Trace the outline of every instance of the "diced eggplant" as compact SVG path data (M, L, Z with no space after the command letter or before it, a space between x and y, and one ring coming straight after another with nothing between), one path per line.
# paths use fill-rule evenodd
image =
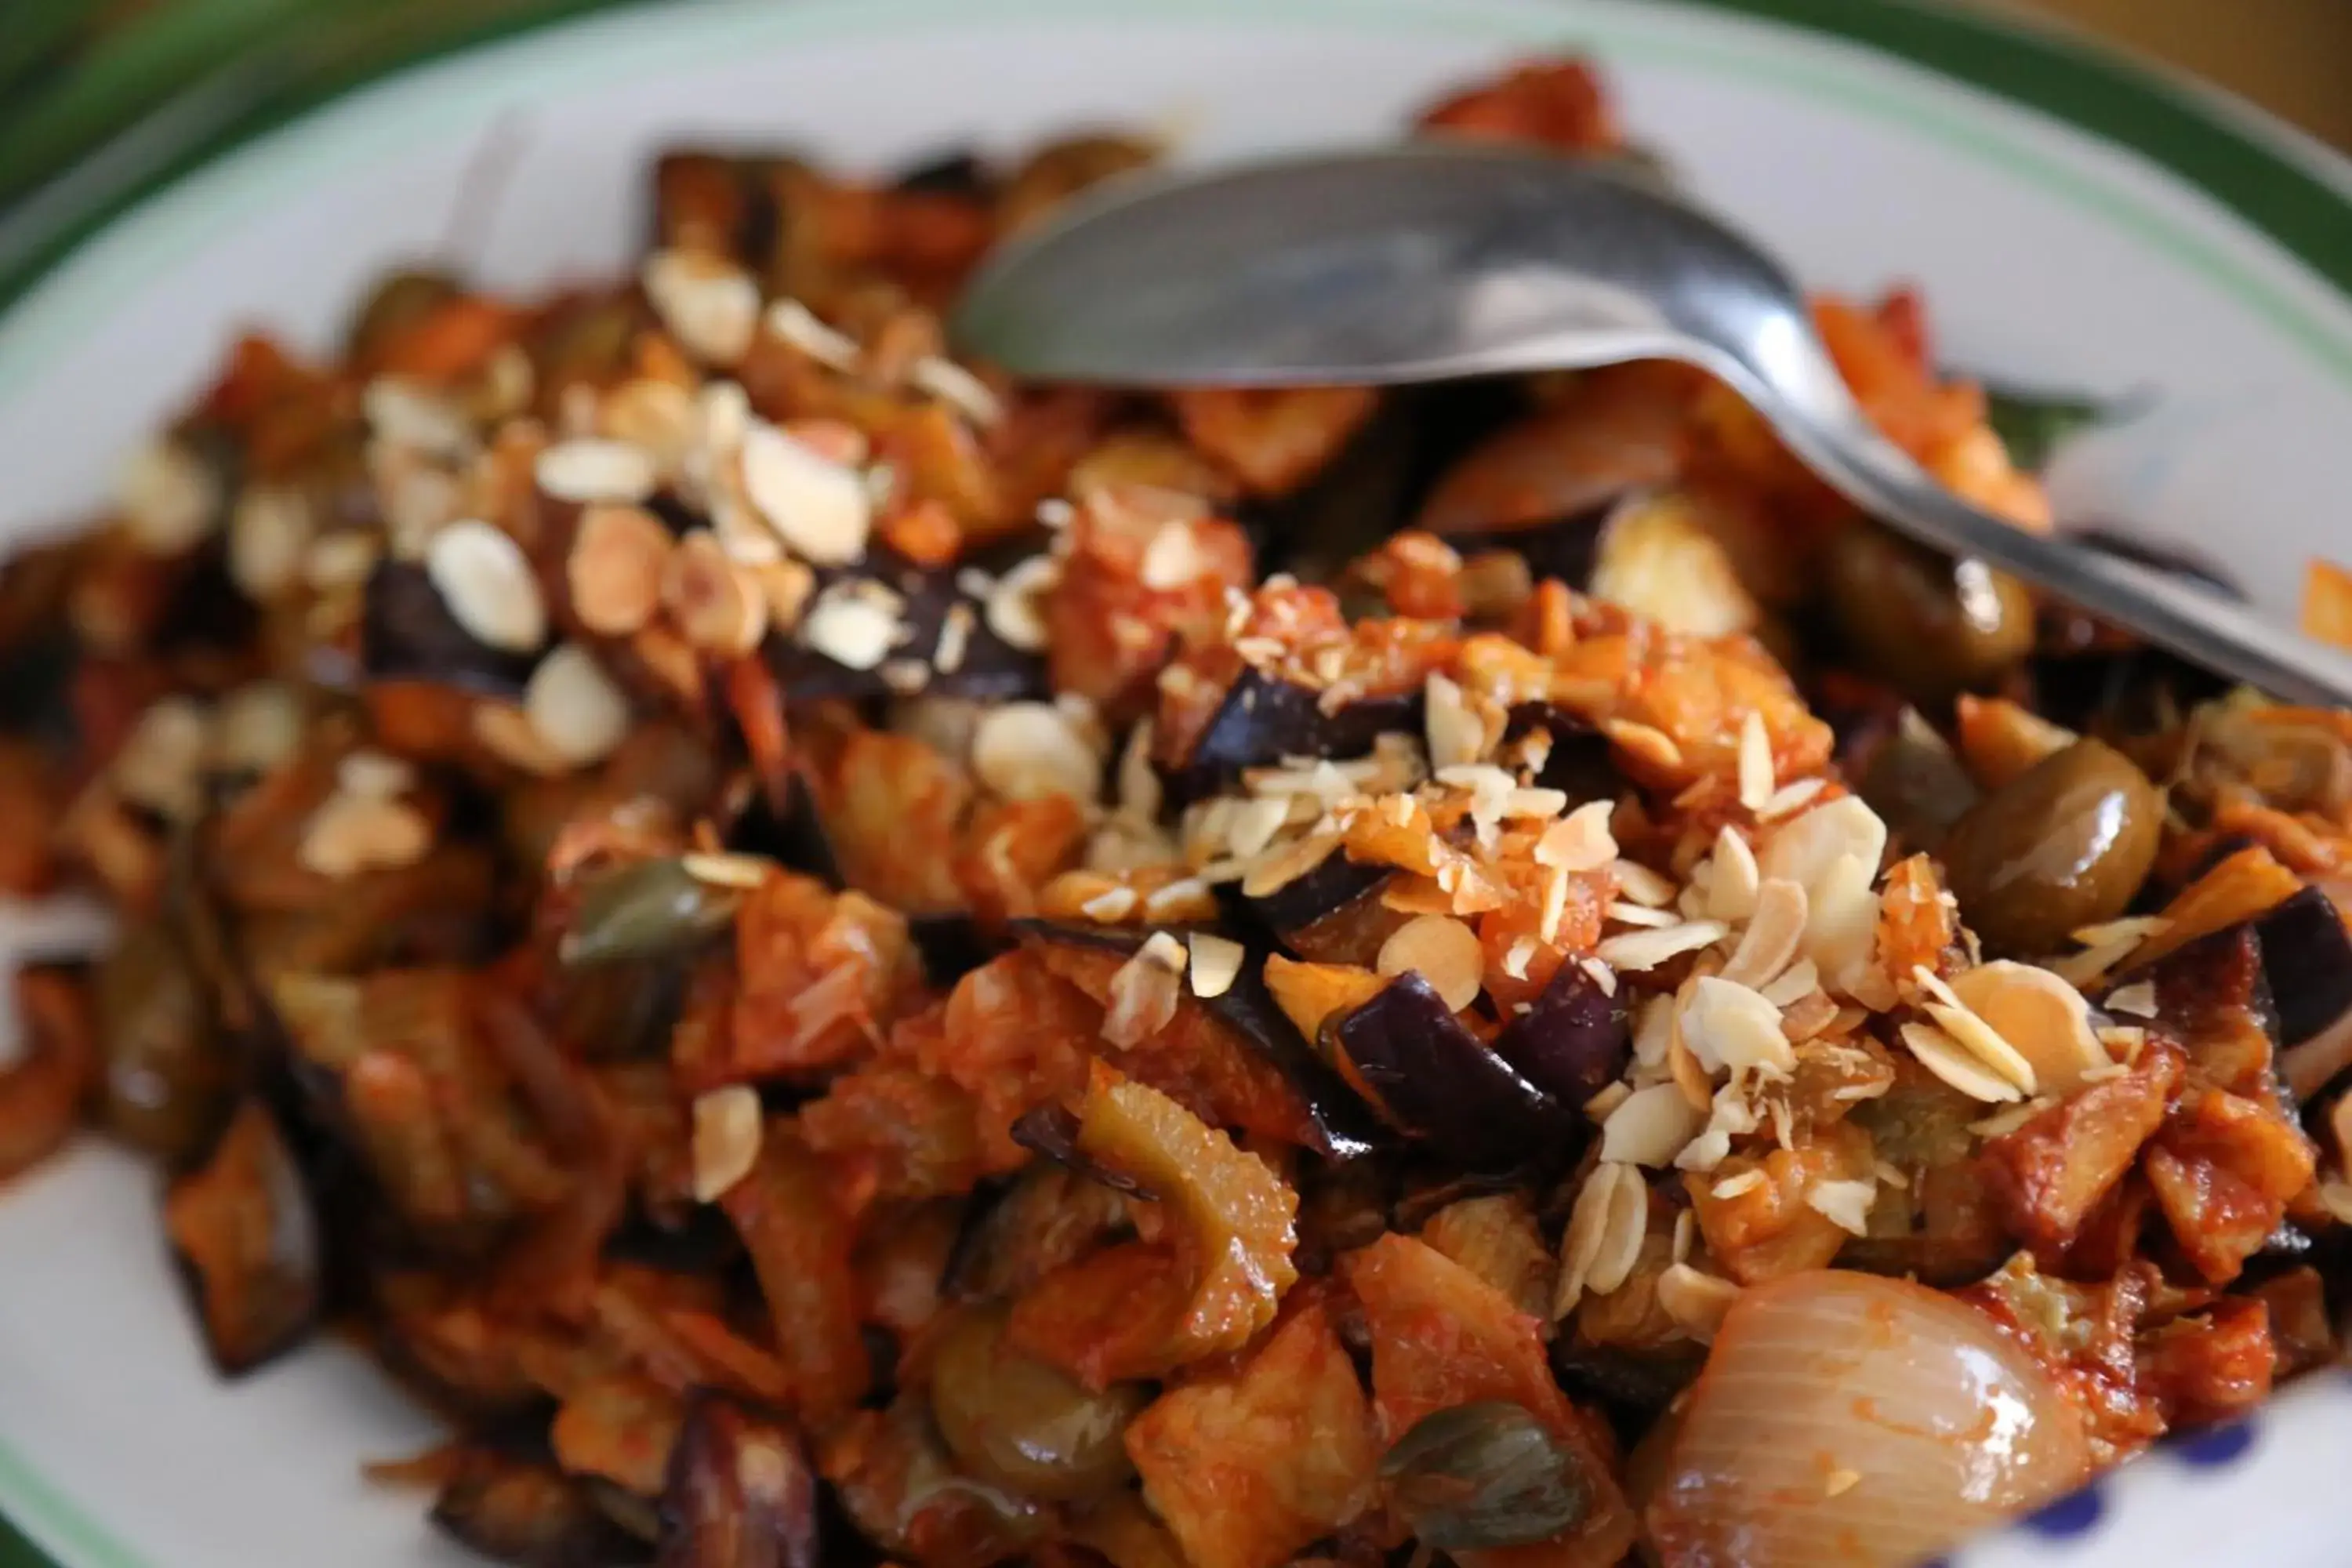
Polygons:
M1465 554L1494 548L1520 553L1535 579L1556 578L1570 586L1654 620L1670 630L1698 636L1722 636L1752 630L1760 619L1760 609L1740 581L1727 551L1696 517L1686 493L1669 488L1637 489L1547 522L1449 536L1448 542Z
M960 579L969 569L997 576L1034 552L1034 541L981 553L950 566L920 569L877 550L856 568L828 568L817 572L818 596L854 591L850 584L868 583L896 597L891 617L901 630L887 657L870 668L854 668L808 645L800 633L771 635L764 646L763 654L788 699L796 701L832 700L865 700L908 694L884 672L902 665L926 670L920 690L995 702L1033 695L1045 689L1045 665L1041 653L1015 647L991 627L983 601L968 594ZM960 605L967 623L960 656L944 670L935 662L949 617ZM812 623L804 615L803 631Z
M1492 1050L1523 1078L1560 1104L1579 1108L1620 1077L1631 1050L1630 1016L1624 994L1606 992L1581 965L1564 963L1527 1012L1515 1017L1496 1038Z
M599 1568L647 1562L646 1548L609 1519L585 1487L546 1461L486 1447L468 1447L439 1495L431 1514L433 1522L462 1543L496 1561L528 1568Z
M1946 833L1980 797L1982 794L1950 746L1913 707L1904 706L1883 727L1875 726L1850 748L1841 746L1841 759L1848 776L1857 780L1857 792L1909 845L1932 851L1940 845Z
M814 1568L819 1560L816 1482L801 1439L783 1419L733 1399L705 1390L690 1405L672 1454L662 1509L659 1568Z
M1577 1113L1562 1108L1475 1036L1416 972L1392 979L1380 993L1325 1029L1357 1077L1374 1093L1397 1125L1473 1168L1488 1169L1524 1163L1550 1149L1565 1147L1577 1132Z
M951 988L961 976L989 961L1002 951L1002 944L991 940L970 915L959 913L911 917L908 929L921 957L928 982L942 991Z
M364 587L361 620L361 669L371 679L420 679L495 697L513 699L520 697L536 661L533 656L505 651L478 641L457 621L421 563L385 560L373 568Z
M1635 1441L1695 1379L1705 1361L1704 1347L1685 1342L1652 1352L1589 1343L1568 1332L1555 1338L1549 1353L1553 1373L1564 1389L1581 1401L1601 1405L1622 1437Z
M1327 714L1320 706L1318 692L1251 668L1244 671L1228 690L1183 763L1170 778L1171 794L1181 803L1203 798L1237 779L1244 768L1275 765L1286 757L1343 758L1368 754L1380 735L1390 732L1419 734L1423 726L1421 692L1365 699Z
M1078 1148L1079 1121L1074 1112L1060 1104L1046 1104L1025 1112L1013 1122L1010 1132L1014 1142L1046 1159L1125 1194L1147 1201L1157 1201L1160 1195L1132 1177L1101 1164Z
M1359 1100L1305 1041L1266 989L1263 977L1264 948L1252 948L1230 986L1217 997L1201 998L1186 991L1182 1004L1200 1005L1276 1068L1297 1092L1314 1129L1316 1151L1333 1160L1351 1159L1371 1152L1379 1131ZM1130 954L1141 945L1146 933L1118 929L1082 927L1039 920L1016 920L1011 925L1022 940L1091 947Z
M2281 1047L2290 1049L2315 1037L2352 1012L2352 941L2336 907L2324 889L2309 886L2263 917L2256 925L2261 939L2263 964L2279 1016Z
M1575 802L1613 798L1624 782L1611 760L1611 744L1597 728L1570 710L1546 701L1518 703L1508 711L1506 733L1507 742L1541 730L1550 736L1550 748L1533 782L1538 787L1560 789Z
M899 193L983 198L991 195L996 180L987 163L976 152L967 146L926 158L898 174L891 189Z
M1335 853L1311 870L1267 894L1252 898L1234 889L1232 896L1244 912L1300 956L1318 962L1364 962L1355 933L1343 933L1342 928L1360 925L1384 926L1383 916L1402 920L1379 905L1378 893L1394 873L1391 868L1357 862ZM1376 951L1381 933L1370 935L1371 947Z
M272 1112L257 1097L241 1104L205 1161L171 1184L164 1199L166 1227L174 1255L186 1279L208 1350L217 1369L233 1376L257 1368L300 1342L318 1317L322 1299L321 1240L310 1193Z

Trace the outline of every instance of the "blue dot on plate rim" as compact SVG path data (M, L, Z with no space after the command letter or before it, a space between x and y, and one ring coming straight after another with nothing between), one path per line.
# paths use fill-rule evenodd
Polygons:
M2097 1488L2093 1486L2084 1488L2027 1516L2024 1521L2026 1529L2045 1538L2063 1539L2083 1535L2096 1526L2104 1512L2104 1501Z
M2232 1464L2245 1456L2254 1444L2257 1430L2252 1421L2242 1421L2192 1433L2165 1444L2165 1452L2184 1464L2199 1468L2214 1468Z

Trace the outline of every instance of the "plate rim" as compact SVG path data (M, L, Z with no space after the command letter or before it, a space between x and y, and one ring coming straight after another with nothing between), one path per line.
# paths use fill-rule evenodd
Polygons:
M2204 197L2299 264L2338 302L2352 308L2352 160L2244 100L2050 20L2005 7L1962 9L1946 0L1586 0L1612 8L1723 16L1864 48L1983 93L2005 106L2062 125L2137 158ZM48 284L72 273L109 235L205 174L389 85L428 90L436 67L550 36L591 30L619 16L656 15L659 0L572 0L514 16L414 52L364 78L266 107L207 137L190 157L152 170L97 206L0 295L0 342ZM95 1509L64 1494L0 1436L0 1568L155 1568L108 1529ZM869 34L970 18L987 0L793 1L793 10L858 12ZM1251 22L1209 0L1155 0L1147 9L1155 19L1216 12L1239 27ZM1273 0L1260 15L1279 22L1291 5ZM705 0L704 10L727 10L727 0Z

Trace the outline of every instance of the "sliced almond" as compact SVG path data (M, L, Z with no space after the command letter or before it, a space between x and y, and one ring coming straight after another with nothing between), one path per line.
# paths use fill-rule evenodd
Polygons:
M1046 599L1060 580L1060 563L1050 555L1039 554L1024 558L998 580L989 591L982 607L982 617L990 631L1007 645L1021 651L1034 652L1045 650L1050 637L1045 613Z
M1685 1263L1675 1263L1662 1272L1655 1288L1655 1299L1661 1308L1688 1337L1704 1343L1711 1342L1741 1290L1733 1281L1705 1273Z
M740 456L744 493L751 503L794 554L817 565L848 565L865 553L872 521L874 501L863 478L853 468L831 459L773 426L755 422L744 432Z
M1424 680L1424 724L1427 750L1432 768L1442 769L1476 763L1484 753L1486 743L1485 725L1465 701L1460 686L1441 672L1432 671ZM1605 833L1607 812L1601 814Z
M628 700L589 651L575 644L565 644L551 651L537 667L526 687L523 708L532 728L554 753L576 767L604 760L626 735L632 715Z
M707 886L739 890L756 890L762 887L776 869L775 863L758 856L740 853L710 851L687 854L680 858L680 867L688 877Z
M1173 1019L1181 995L1181 981L1188 962L1187 948L1168 931L1156 931L1114 973L1108 984L1108 999L1101 1031L1104 1039L1116 1046L1132 1048L1167 1026Z
M1596 948L1596 956L1621 972L1647 972L1676 957L1708 946L1727 934L1726 926L1714 921L1696 921L1655 930L1638 930L1602 940Z
M830 368L845 371L856 370L862 353L856 341L827 325L796 300L782 298L770 304L763 323L770 333Z
M1711 1073L1728 1071L1736 1080L1759 1069L1782 1074L1794 1070L1794 1053L1783 1032L1780 1009L1753 989L1718 976L1701 975L1691 984L1679 1020L1685 1042L1700 1064Z
M1885 825L1859 796L1847 795L1781 823L1772 832L1757 861L1762 879L1786 879L1804 886L1810 895L1816 894L1842 860L1849 857L1861 863L1866 873L1865 884L1874 879L1888 839Z
M430 847L430 825L419 812L401 801L340 792L331 795L311 814L297 848L297 860L305 869L338 879L374 870L404 868L422 858Z
M1737 751L1737 774L1738 795L1740 804L1752 813L1757 812L1770 799L1776 787L1771 740L1759 711L1750 709L1743 721Z
M1551 1313L1556 1321L1568 1318L1587 1292L1603 1296L1621 1287L1635 1264L1647 1226L1647 1187L1637 1169L1630 1165L1604 1161L1596 1165L1579 1192L1561 1245L1561 1270L1556 1280Z
M746 273L723 258L700 252L661 250L648 258L639 275L646 296L669 332L688 353L704 363L723 367L736 364L747 353L761 321L759 285Z
M658 482L657 467L650 454L621 441L593 437L577 437L552 445L539 452L533 467L537 487L552 498L585 505L599 502L635 504L651 497Z
M363 747L342 756L337 766L337 788L351 795L385 799L395 798L414 787L417 779L414 766L405 760Z
M1237 978L1246 953L1241 943L1207 932L1194 932L1187 939L1192 958L1188 969L1192 993L1207 1000L1225 994Z
M572 610L584 628L600 636L626 637L644 626L660 604L665 569L676 544L669 529L650 512L635 506L595 504L582 510L566 565L566 584Z
M277 599L299 582L315 527L310 505L301 490L286 485L255 484L240 495L231 513L227 540L227 568L231 580L245 595L261 604Z
M1483 984L1484 952L1477 936L1469 925L1448 915L1419 915L1397 929L1381 946L1374 965L1377 973L1393 977L1409 972L1420 973L1449 1008L1458 1012L1475 1002Z
M1601 1159L1653 1168L1667 1168L1705 1123L1702 1115L1691 1108L1678 1085L1662 1083L1633 1090L1608 1112L1602 1125Z
M737 1083L697 1095L692 1107L691 1149L694 1194L698 1202L712 1204L748 1175L757 1163L763 1140L761 1108L757 1089Z
M1898 1033L1906 1047L1936 1077L1969 1098L1990 1104L2009 1104L2023 1098L2019 1087L1995 1071L1941 1028L1929 1023L1916 1022L1905 1025Z
M2026 1090L2064 1096L2081 1083L2084 1073L2110 1065L2111 1058L2094 1034L2089 1004L2079 991L2047 968L2000 960L1962 972L1948 982L1948 989L1959 1005L1979 1018L2031 1066L2030 1081L2020 1082ZM2142 1016L2153 1015L2156 1000L2150 984ZM2109 996L2108 1010L2120 1012L2116 996Z
M985 426L1001 423L1005 412L1003 402L986 384L966 368L938 355L928 355L917 360L908 372L908 384L953 406L974 425Z
M425 572L455 619L470 636L489 647L515 653L533 653L547 640L547 610L530 563L514 540L492 524L477 520L460 520L439 530L432 538L425 558Z
M1853 1236L1865 1236L1868 1231L1868 1215L1875 1200L1878 1185L1874 1180L1822 1180L1813 1182L1805 1191L1805 1205Z
M734 563L709 530L695 530L687 534L667 556L660 585L661 599L679 632L697 648L724 657L737 657L752 651L768 632L768 601L750 570Z
M1804 888L1794 881L1776 878L1766 880L1759 889L1753 913L1721 975L1726 981L1759 989L1769 984L1795 959L1807 929L1808 901Z
M2152 981L2141 981L2114 989L2104 998L2103 1006L2107 1013L2141 1017L2154 1017L2158 1010L2159 1004L2156 986Z
M1720 828L1712 855L1706 914L1718 921L1738 921L1751 918L1760 890L1761 872L1750 846L1737 830L1727 826Z
M115 499L126 534L143 550L153 554L176 554L194 547L217 526L225 499L219 479L196 453L178 441L162 437L142 447L124 464L118 479Z
M1267 896L1314 870L1341 846L1340 835L1331 832L1317 832L1273 847L1249 862L1241 880L1244 896L1256 898Z
M1076 725L1054 704L1032 701L1007 703L988 710L980 720L973 735L972 766L981 782L1004 800L1031 800L1061 795L1084 803L1097 799L1102 784L1103 760Z
M859 584L838 581L817 595L802 617L797 631L802 641L813 650L851 669L872 670L882 665L899 640L904 627L895 609L878 595L857 591Z

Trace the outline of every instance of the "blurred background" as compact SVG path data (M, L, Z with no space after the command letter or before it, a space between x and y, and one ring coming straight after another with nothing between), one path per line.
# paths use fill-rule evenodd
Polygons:
M403 63L551 18L605 7L615 0L0 0L0 295L128 196L198 161L213 149ZM1835 0L1858 5L1937 3L2005 9L2068 26L2245 96L2323 140L2352 152L2352 0Z

